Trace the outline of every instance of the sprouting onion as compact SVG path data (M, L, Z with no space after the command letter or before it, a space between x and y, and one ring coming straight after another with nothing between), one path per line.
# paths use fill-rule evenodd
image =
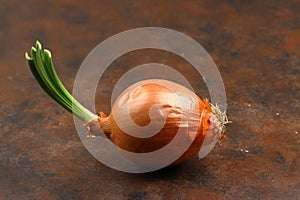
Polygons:
M212 141L216 139L220 141L228 138L224 135L225 129L225 125L229 122L225 112L221 112L219 108L209 103L208 100L202 100L194 93L188 89L176 83L159 79L152 79L138 82L127 88L117 99L113 106L112 111L108 117L102 111L99 116L94 114L83 106L69 93L60 80L54 68L50 50L42 50L41 44L37 41L35 47L31 47L31 57L26 52L25 56L27 63L33 75L43 90L55 101L82 121L88 131L87 136L95 136L101 127L106 136L118 147L127 151L137 153L145 153L154 151L159 149L170 143L177 133L179 129L183 130L185 140L191 140L190 145L180 157L171 164L176 164L184 161L197 153L207 138ZM155 127L150 127L150 131L156 129L155 125L160 126L162 120L165 120L163 125L159 130L157 134L150 137L143 137L144 131L132 125L132 121L140 127L146 127L151 123ZM182 99L184 105L177 100ZM177 144L179 149L182 144ZM129 133L134 133L135 137Z

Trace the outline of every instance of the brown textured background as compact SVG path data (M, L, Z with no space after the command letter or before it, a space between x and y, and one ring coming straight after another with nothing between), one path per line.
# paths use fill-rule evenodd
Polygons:
M286 1L178 1L174 0L166 1L77 1L8 1L0 0L0 96L0 199L179 199L300 199L300 122L299 66L300 62L300 2L296 0ZM75 131L72 116L66 112L41 91L25 65L24 52L29 50L37 39L53 52L56 69L67 88L71 90L77 70L85 57L98 43L115 34L125 30L145 26L154 26L170 28L185 33L201 43L210 54L219 68L225 84L228 101L228 115L233 122L228 128L228 141L216 146L210 154L200 161L196 157L181 165L146 174L129 174L116 171L105 166L92 157L84 147ZM97 108L108 113L110 92L120 76L133 66L151 61L161 62L173 66L184 74L198 90L197 94L202 95L202 86L201 77L194 77L193 68L174 55L158 51L146 50L127 54L114 62L101 81L97 98Z

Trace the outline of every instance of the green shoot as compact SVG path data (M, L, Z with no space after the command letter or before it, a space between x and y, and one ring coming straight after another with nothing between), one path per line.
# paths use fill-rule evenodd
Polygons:
M69 112L74 114L74 115L85 123L98 118L98 116L94 114L83 106L69 93L60 80L55 70L52 59L51 52L48 50L42 50L42 46L38 40L36 46L31 48L31 58L26 51L25 56L27 64L31 71L33 75L43 90L54 100Z

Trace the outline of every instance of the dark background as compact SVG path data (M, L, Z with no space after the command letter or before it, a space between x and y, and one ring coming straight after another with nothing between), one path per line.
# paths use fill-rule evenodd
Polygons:
M300 199L300 150L299 95L300 21L300 2L296 0L286 1L175 1L96 1L4 1L0 2L0 98L0 199ZM218 66L226 88L228 104L228 116L233 123L229 125L227 133L229 140L215 147L209 155L201 160L194 158L180 165L145 174L129 174L116 171L105 166L92 157L82 144L75 130L72 116L49 98L39 87L31 75L25 63L24 52L29 50L37 39L53 52L56 69L67 88L71 89L78 69L86 55L100 42L113 35L126 30L146 26L166 27L187 34L203 45ZM113 86L120 76L135 65L155 61L173 66L185 75L201 97L203 88L201 78L194 75L192 67L176 56L165 52L149 50L130 53L123 56L113 63L100 82L97 97L97 111L103 111L108 114L110 109L109 102Z

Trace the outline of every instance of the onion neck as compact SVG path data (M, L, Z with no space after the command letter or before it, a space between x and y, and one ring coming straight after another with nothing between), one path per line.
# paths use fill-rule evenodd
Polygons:
M109 117L101 118L100 116L98 119L98 123L99 123L102 129L102 130L106 136L110 139L111 133L111 121Z

